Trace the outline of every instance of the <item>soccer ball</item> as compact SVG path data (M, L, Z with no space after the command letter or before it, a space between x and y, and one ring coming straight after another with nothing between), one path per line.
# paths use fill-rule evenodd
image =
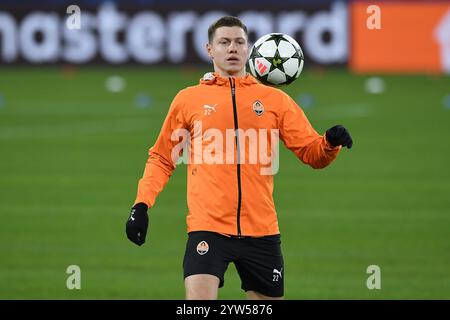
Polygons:
M275 86L288 85L298 78L303 69L304 61L304 56L300 45L291 37L285 34L279 33L270 33L259 38L255 43L250 51L248 62L250 71L252 75L264 84Z

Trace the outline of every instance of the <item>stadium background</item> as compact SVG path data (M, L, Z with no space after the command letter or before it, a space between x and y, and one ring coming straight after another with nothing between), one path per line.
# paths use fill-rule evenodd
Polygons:
M315 171L303 165L283 147L274 195L279 216L286 267L285 291L287 299L450 299L450 168L450 80L449 75L450 1L405 1L375 2L381 9L382 30L369 30L366 25L368 2L328 1L214 1L151 1L62 1L0 0L0 299L182 299L184 295L181 267L185 244L186 186L185 165L180 165L150 212L150 227L146 245L138 248L126 239L124 227L147 156L147 150L154 142L173 96L182 88L196 83L203 73L212 69L201 54L208 24L223 12L241 16L249 26L251 42L266 32L279 31L293 34L302 46L306 56L306 67L300 79L283 89L300 103L316 129L321 133L333 124L343 123L354 136L354 149L342 151L338 160L325 170ZM230 264L220 299L244 299L235 268ZM65 28L66 8L73 3L81 8L81 31ZM68 290L66 269L70 264L81 267L81 290ZM368 265L378 265L381 269L381 290L369 290L366 285Z

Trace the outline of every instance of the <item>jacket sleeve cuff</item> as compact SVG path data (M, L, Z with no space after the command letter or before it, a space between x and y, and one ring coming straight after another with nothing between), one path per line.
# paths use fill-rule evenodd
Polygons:
M340 150L342 146L338 145L340 146L332 146L328 141L326 137L326 134L323 134L323 138L325 146L325 149L328 150L332 151L339 150Z

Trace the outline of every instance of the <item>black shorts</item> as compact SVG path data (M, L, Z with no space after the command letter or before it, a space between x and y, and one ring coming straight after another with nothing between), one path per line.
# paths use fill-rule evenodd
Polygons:
M200 274L209 274L217 276L220 280L220 288L224 283L224 275L229 263L233 262L235 265L241 280L241 288L245 291L255 291L264 295L272 297L282 297L284 294L284 263L281 248L281 244L280 235L275 235L255 238L247 237L242 238L232 237L228 237L217 233L205 231L189 232L183 264L185 278L191 275Z

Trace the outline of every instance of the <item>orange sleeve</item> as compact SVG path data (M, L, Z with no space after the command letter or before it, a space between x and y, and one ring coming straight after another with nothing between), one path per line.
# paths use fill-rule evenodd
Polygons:
M150 149L148 153L149 156L145 168L143 176L139 181L135 204L141 202L145 203L149 208L153 206L157 195L162 191L176 167L176 162L181 153L176 156L171 156L176 145L181 143L181 138L176 140L172 139L172 133L179 129L186 129L186 125L184 113L185 111L184 105L179 93L173 100L158 137L154 145Z
M337 156L341 148L340 146L336 147L332 147L326 140L325 135L319 135L312 126L302 110L288 95L283 93L284 97L282 100L284 105L280 121L280 139L284 142L285 146L293 152L303 163L307 164L316 169L325 167L331 163Z

